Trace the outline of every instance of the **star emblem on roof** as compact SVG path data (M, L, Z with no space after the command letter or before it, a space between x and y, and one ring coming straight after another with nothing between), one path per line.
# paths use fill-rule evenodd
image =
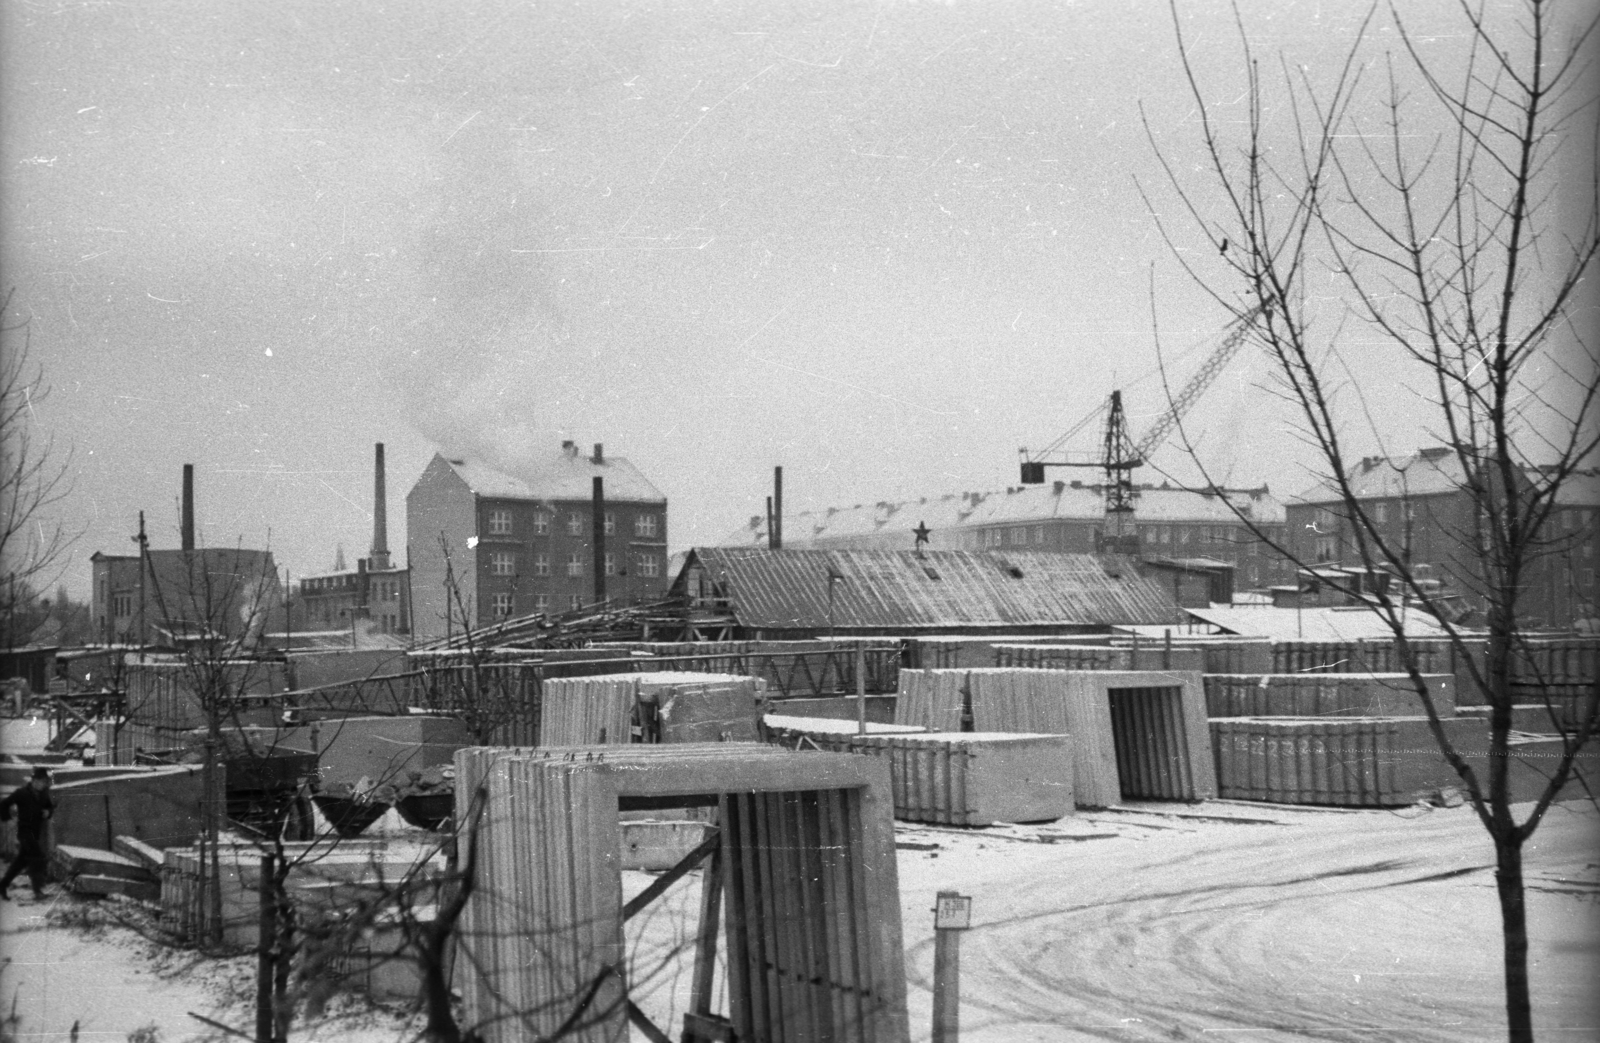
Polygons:
M923 521L919 520L919 525L913 531L915 538L915 546L919 548L923 545L929 543L929 538L931 531L928 529Z

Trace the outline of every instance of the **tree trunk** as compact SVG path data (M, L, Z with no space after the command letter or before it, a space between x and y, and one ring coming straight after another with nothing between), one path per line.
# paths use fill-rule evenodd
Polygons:
M1523 877L1521 841L1496 838L1497 860L1496 879L1502 917L1506 1007L1509 1043L1533 1043L1527 959L1528 939Z

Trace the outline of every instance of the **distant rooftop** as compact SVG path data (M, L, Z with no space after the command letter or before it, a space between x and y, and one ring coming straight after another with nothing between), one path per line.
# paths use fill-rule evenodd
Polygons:
M442 460L476 493L483 497L540 501L555 500L587 500L592 497L594 477L602 477L604 497L610 501L665 503L666 498L637 468L624 458L602 455L599 463L589 454L572 447L531 455L514 476L473 461L436 455L436 460Z
M955 530L979 526L1017 524L1057 520L1098 521L1104 517L1104 499L1100 486L1087 483L1058 482L1041 485L1027 485L992 492L966 493L785 514L783 525L784 546L799 548L818 541L868 537L882 533L896 540L896 547L903 545L907 534L921 522L934 532L934 544L943 545L940 537ZM1169 486L1140 486L1136 503L1136 521L1143 523L1239 524L1229 500L1256 522L1271 524L1284 522L1284 508L1265 486L1254 491L1227 490L1225 495ZM766 546L766 521L759 516L721 542L726 546Z

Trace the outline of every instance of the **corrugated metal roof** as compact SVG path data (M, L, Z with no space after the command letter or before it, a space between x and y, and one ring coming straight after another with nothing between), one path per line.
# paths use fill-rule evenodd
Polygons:
M840 629L1063 624L1178 623L1184 616L1162 586L1140 577L1125 559L1050 552L942 551L796 550L771 551L747 548L695 548L685 570L698 563L725 590L737 622L745 627L779 629L826 629L830 626L829 587L833 587L832 625Z
M597 476L603 478L605 499L613 501L664 503L667 498L625 458L606 457L597 465L588 455L558 452L528 458L515 476L494 470L474 461L443 458L472 491L483 497L531 500L589 500L592 496L592 479Z

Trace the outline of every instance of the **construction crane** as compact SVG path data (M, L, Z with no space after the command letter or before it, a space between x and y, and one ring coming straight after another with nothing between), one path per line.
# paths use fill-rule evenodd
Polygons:
M1022 484L1043 484L1046 480L1046 467L1092 467L1102 470L1106 521L1100 549L1120 553L1137 553L1137 536L1133 524L1137 492L1133 474L1163 442L1245 342L1261 309L1257 306L1238 318L1228 329L1223 338L1168 406L1135 443L1129 432L1120 390L1113 390L1106 404L1086 417L1039 454L1030 455L1025 448L1020 450ZM1100 451L1096 454L1058 452L1061 446L1102 414L1105 419Z

